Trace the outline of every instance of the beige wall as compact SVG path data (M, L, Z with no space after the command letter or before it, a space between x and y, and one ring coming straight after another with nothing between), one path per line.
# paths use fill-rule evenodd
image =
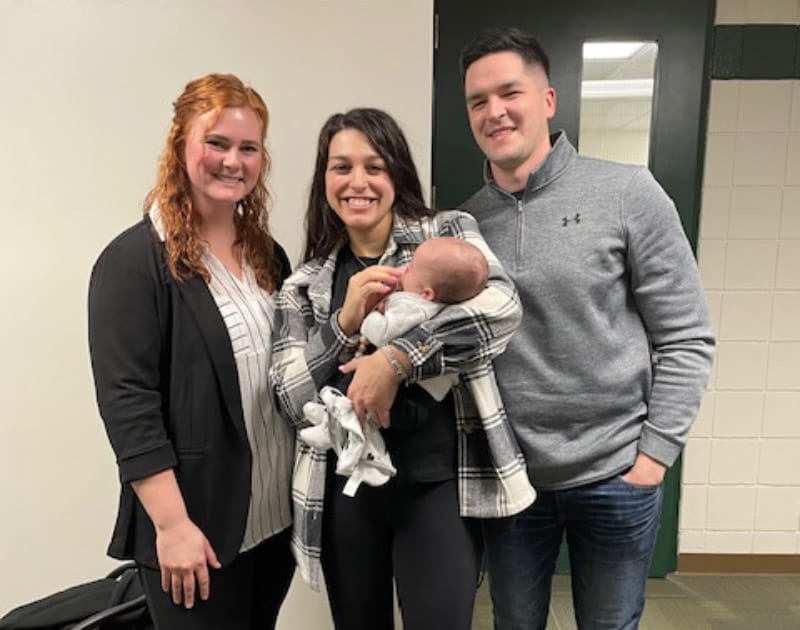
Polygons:
M685 454L680 529L680 552L800 554L800 279L800 81L712 81L699 248L700 267L719 340L715 370ZM800 23L800 3L795 0L718 0L717 23Z
M0 178L2 225L2 364L0 368L0 585L0 615L13 606L75 583L98 577L115 564L104 556L115 508L117 488L114 463L96 411L87 354L85 302L87 279L93 261L109 239L139 218L142 199L151 183L170 115L170 104L189 79L214 71L234 72L257 88L272 110L269 144L275 166L269 185L274 193L273 229L295 260L300 251L303 205L313 165L316 135L327 114L360 104L385 108L396 116L407 132L426 189L429 182L432 63L432 0L385 1L329 0L115 0L0 0L0 128L5 150L0 151ZM281 621L284 628L325 627L325 599L295 585Z

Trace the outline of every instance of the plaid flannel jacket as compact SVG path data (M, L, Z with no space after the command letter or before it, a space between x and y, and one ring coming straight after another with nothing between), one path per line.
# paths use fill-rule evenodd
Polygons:
M464 239L480 248L489 263L489 281L485 290L466 302L448 306L433 318L391 343L406 352L412 364L411 383L447 372L460 372L459 384L453 388L458 436L458 479L460 512L463 517L497 518L516 514L531 504L536 496L527 476L525 462L507 419L495 380L491 359L503 351L521 320L522 311L516 289L484 241L472 216L460 211L444 211L421 221L407 221L395 214L393 230L380 264L395 266L408 264L418 243L435 236L452 236ZM337 251L324 260L314 259L301 266L285 281L277 299L270 376L282 414L298 427L306 426L301 409L306 402L317 399L316 383L325 383L341 363L351 360L358 344L358 335L347 337L338 325L336 312L331 313L330 306ZM298 441L293 480L294 527L292 545L302 577L313 589L319 590L322 525L327 454Z

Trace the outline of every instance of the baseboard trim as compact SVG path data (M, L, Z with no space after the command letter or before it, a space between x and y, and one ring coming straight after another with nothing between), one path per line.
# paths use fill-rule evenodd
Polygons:
M722 554L687 553L678 555L678 573L717 573L740 574L800 574L800 554Z

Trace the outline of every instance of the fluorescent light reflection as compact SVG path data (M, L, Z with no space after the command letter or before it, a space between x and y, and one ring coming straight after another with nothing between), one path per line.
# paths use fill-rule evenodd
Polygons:
M627 59L633 56L644 44L643 42L587 42L583 44L583 58L593 60L602 60Z

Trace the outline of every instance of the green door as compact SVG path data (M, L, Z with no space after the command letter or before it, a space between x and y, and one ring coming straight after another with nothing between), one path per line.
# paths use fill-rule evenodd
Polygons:
M551 80L558 96L558 109L550 129L563 129L581 152L581 86L584 69L583 43L596 41L655 42L657 46L649 136L645 162L676 204L689 240L696 248L704 148L707 96L710 83L708 71L715 4L713 0L493 0L435 0L434 119L433 142L433 202L438 208L456 207L481 185L482 156L469 131L457 58L461 49L478 31L493 25L515 25L536 35L551 58ZM650 575L663 576L675 570L677 562L677 534L681 468L680 461L666 475L662 522Z

